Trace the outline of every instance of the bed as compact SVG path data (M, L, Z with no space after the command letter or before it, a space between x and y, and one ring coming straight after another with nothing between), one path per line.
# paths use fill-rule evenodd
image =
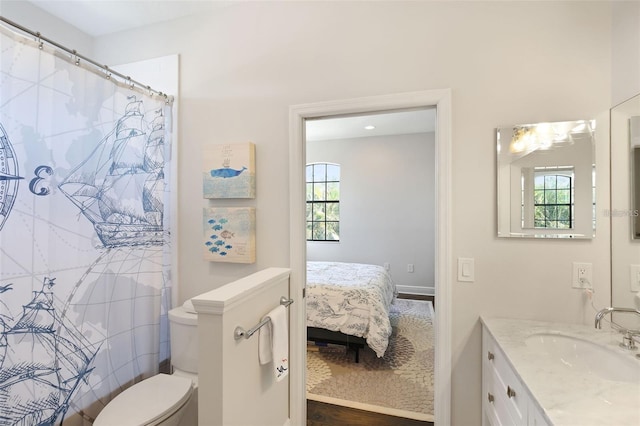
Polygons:
M388 273L382 266L357 263L308 261L307 266L307 284L306 288L307 308L307 338L311 341L343 344L356 349L356 363L358 359L358 349L366 344L381 358L385 353L392 330L389 318L389 307L396 294L396 288Z

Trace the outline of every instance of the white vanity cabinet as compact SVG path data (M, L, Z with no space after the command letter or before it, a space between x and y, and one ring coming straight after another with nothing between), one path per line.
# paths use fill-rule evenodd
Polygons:
M482 396L483 426L497 426L528 425L543 426L547 424L543 415L527 389L516 374L507 360L502 350L485 327L483 327L482 362Z

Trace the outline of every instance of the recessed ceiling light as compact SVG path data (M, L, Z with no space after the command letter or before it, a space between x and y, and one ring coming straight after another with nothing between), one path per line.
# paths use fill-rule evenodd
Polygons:
M375 129L375 126L371 125L368 125L363 128L367 130L371 130Z

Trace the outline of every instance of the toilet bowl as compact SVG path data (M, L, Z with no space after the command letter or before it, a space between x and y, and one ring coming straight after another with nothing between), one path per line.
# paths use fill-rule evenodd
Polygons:
M187 301L182 306L169 311L172 374L158 374L135 384L118 395L101 411L94 422L94 426L182 426L197 425L197 355L198 351L197 338L197 315L191 302Z

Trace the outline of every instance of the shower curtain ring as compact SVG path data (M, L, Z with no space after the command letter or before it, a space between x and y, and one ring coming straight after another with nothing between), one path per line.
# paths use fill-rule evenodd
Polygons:
M75 56L75 60L74 62L76 66L79 66L80 62L80 59L77 54L77 51L74 49L72 52L73 56Z
M105 69L106 79L109 80L111 79L111 74L109 70L109 67L107 65L103 65L104 69Z
M126 80L128 83L130 89L133 89L134 87L134 85L129 75L128 77L127 75Z
M36 34L38 41L38 47L41 51L43 48L43 43L41 39L41 35L40 32L37 32Z

